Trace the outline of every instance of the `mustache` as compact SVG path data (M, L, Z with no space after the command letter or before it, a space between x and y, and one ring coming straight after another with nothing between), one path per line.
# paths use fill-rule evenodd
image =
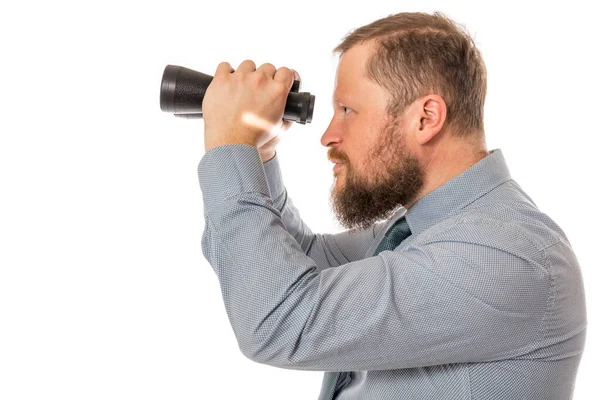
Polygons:
M329 160L333 162L340 163L346 162L347 161L346 157L334 151L330 151L328 155Z

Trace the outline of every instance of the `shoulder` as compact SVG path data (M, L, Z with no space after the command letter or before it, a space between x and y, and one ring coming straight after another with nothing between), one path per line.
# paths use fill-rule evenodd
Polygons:
M463 264L465 268L479 268L484 267L489 271L502 275L511 272L548 276L549 270L548 248L555 244L566 240L562 231L552 220L533 205L525 203L508 204L499 202L465 208L430 227L415 237L400 250L412 251L417 250L442 263L450 262L454 265Z
M563 231L549 216L539 210L536 206L526 203L518 203L510 204L498 202L468 207L448 217L420 234L415 243L423 244L446 240L461 241L490 246L499 246L504 249L515 249L519 248L526 252L540 252L556 243L567 240Z

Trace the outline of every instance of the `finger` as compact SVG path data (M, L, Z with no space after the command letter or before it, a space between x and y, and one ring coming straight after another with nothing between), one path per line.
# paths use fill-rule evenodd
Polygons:
M294 75L292 71L286 67L280 67L275 73L274 80L278 81L284 84L290 89L292 85L294 80Z
M291 70L294 75L294 80L299 81L298 87L298 91L300 91L302 86L301 78L299 74L296 70L292 69Z
M265 63L255 70L258 72L261 72L267 76L269 78L273 78L274 75L276 71L276 67L272 64L268 63Z
M299 82L297 90L299 92L301 89L302 85L301 78L299 74L296 70L292 69L291 70L294 75L294 80Z
M301 78L299 74L296 70L292 69L290 70L292 71L294 75L294 79L300 81L301 83Z
M214 77L221 76L219 75L224 75L226 76L230 74L234 71L230 64L227 62L221 62L218 66L214 75Z
M256 71L256 67L255 63L251 60L247 59L248 60L244 60L239 66L237 70L239 71L252 72Z

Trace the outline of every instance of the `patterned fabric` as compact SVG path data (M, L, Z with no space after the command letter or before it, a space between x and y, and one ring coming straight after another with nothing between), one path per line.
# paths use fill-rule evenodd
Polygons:
M396 221L392 227L388 229L385 235L379 244L373 255L377 255L382 251L395 249L399 244L411 234L406 218L402 217ZM351 370L346 372L339 372L335 373L326 371L324 379L327 382L322 385L327 388L327 392L323 395L328 399L333 399L351 382L352 376Z
M305 225L283 185L277 156L263 165L256 147L240 144L215 147L204 154L197 169L203 197L205 223L201 250L218 277L226 311L242 354L253 361L281 368L330 372L349 371L347 384L337 396L337 400L434 399L495 399L570 399L584 345L587 322L582 279L579 266L566 235L555 222L540 210L511 176L499 148L420 200L407 211L401 207L393 217L365 230L350 230L335 234L315 234ZM386 231L404 216L412 234L397 247L374 254ZM327 400L328 390L325 379L318 400Z

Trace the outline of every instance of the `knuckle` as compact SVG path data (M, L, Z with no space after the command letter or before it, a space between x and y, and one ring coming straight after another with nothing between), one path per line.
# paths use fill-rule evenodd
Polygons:
M267 79L267 77L265 74L259 73L255 73L251 75L251 81L255 84L260 84L264 83Z
M281 82L275 82L274 88L275 92L279 95L282 95L286 93L287 92L287 88L285 84Z

